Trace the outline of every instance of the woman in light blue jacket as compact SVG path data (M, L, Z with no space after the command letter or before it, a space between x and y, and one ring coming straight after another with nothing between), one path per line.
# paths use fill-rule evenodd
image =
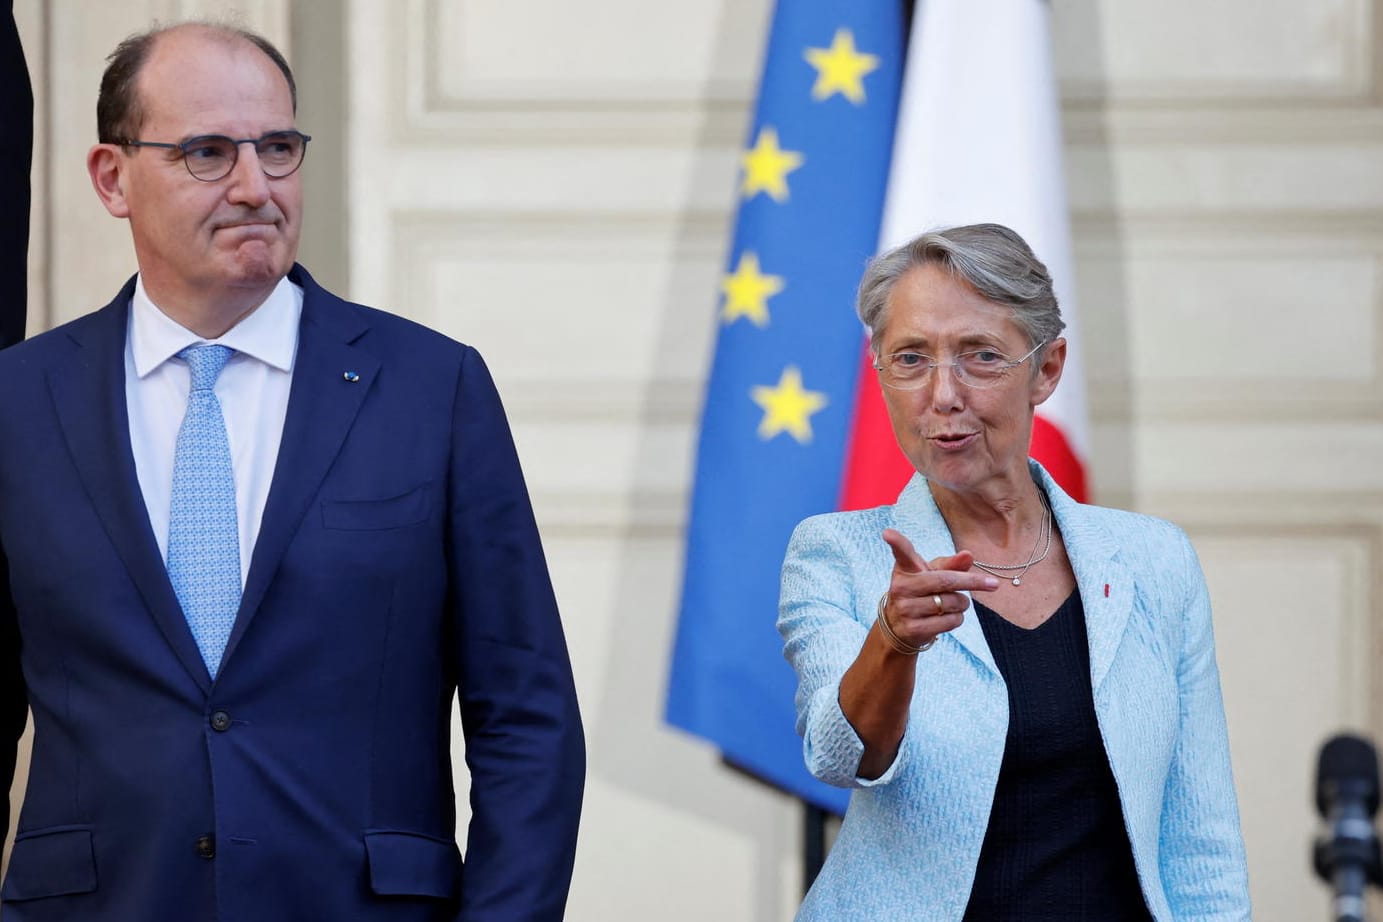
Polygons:
M1013 231L990 223L926 234L870 263L858 298L895 436L917 471L894 506L808 518L795 531L784 566L779 627L798 678L798 723L809 768L826 782L855 789L842 829L798 916L802 920L1234 920L1250 919L1246 874L1206 588L1194 551L1181 531L1163 520L1075 503L1027 454L1035 407L1052 395L1067 355L1059 310L1045 266Z

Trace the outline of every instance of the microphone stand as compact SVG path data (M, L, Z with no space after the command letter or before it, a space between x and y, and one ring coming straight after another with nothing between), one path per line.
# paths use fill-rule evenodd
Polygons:
M1332 918L1337 922L1367 922L1366 890L1369 884L1383 887L1383 863L1380 859L1380 845L1373 818L1379 806L1380 786L1377 754L1373 744L1364 738L1345 734L1330 739L1321 749L1316 780L1316 806L1326 824L1314 843L1313 862L1315 873L1332 887Z

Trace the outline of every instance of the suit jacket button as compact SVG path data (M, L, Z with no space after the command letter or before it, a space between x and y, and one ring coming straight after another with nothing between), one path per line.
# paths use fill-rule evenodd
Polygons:
M210 724L213 729L219 732L223 732L229 729L232 723L230 715L227 712L218 710L211 715Z
M195 846L196 854L203 859L213 859L215 856L215 847L213 838L209 835L202 835L196 841Z

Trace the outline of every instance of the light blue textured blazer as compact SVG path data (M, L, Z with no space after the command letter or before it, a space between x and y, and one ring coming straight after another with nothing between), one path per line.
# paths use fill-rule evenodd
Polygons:
M1002 759L1008 722L1008 694L974 613L918 658L916 688L900 753L883 777L870 782L855 777L864 746L838 705L839 682L864 642L891 573L894 558L879 533L890 526L907 536L925 560L954 553L952 538L923 478L916 474L893 506L809 518L796 527L783 568L779 629L798 677L797 724L809 769L828 784L855 788L841 831L797 918L801 921L960 919L968 902ZM1046 490L1078 583L1087 623L1094 706L1119 794L1143 895L1157 922L1173 920L1248 920L1250 913L1246 867L1230 764L1208 595L1197 558L1186 536L1172 524L1142 515L1076 503L1034 462L1033 475Z

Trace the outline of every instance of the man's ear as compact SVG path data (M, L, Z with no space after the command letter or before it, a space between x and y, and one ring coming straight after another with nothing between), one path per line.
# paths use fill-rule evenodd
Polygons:
M129 218L130 209L125 193L126 177L124 173L127 161L120 147L113 144L97 144L90 149L87 156L87 166L92 185L105 208L114 217Z

